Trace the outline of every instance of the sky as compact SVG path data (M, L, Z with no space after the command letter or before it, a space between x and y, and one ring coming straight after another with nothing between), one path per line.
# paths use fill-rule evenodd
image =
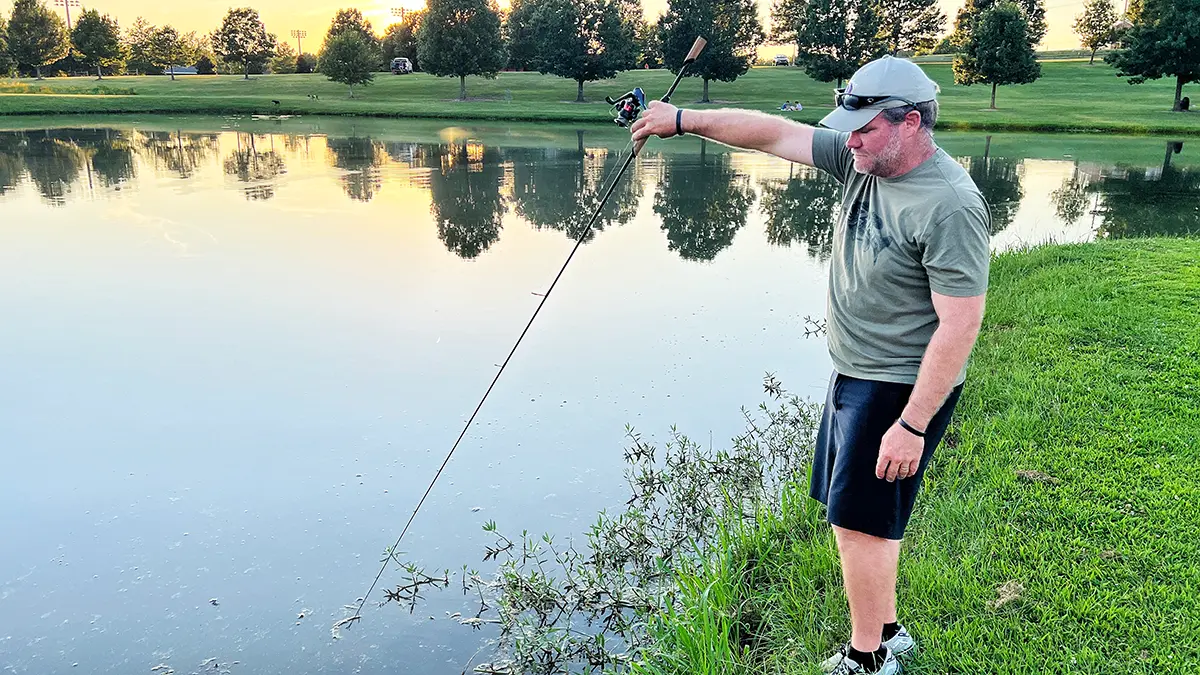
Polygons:
M392 16L392 8L418 9L424 7L424 0L347 0L343 3L314 0L194 0L163 5L142 0L105 0L95 6L99 11L115 16L123 27L130 26L139 15L154 25L170 24L184 32L190 31L205 34L216 28L229 7L250 5L259 11L268 31L296 46L296 40L290 36L291 30L305 30L309 36L300 44L304 50L315 53L334 13L339 7L358 7L381 34L389 23L400 20ZM1079 47L1078 38L1072 31L1073 18L1082 11L1084 0L1045 0L1049 30L1042 49L1070 49ZM666 10L668 0L643 0L644 11L649 19ZM940 0L941 7L948 17L947 29L952 27L954 15L963 4L962 0ZM769 27L769 13L772 0L758 0L764 28ZM62 15L64 9L53 0L46 0L46 4ZM765 52L781 51L790 55L790 51L766 47ZM79 0L84 8L93 6L86 0ZM501 7L507 6L509 0L499 0ZM6 16L12 11L5 7L2 11ZM79 12L80 8L73 8L73 16Z

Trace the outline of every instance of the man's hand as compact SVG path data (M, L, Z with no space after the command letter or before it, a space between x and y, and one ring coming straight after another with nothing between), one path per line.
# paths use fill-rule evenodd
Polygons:
M634 122L631 128L634 142L641 140L653 135L663 138L669 138L676 135L676 115L677 107L670 104L652 100L639 119Z
M883 437L877 462L876 477L890 482L911 477L917 472L924 448L924 440L901 427L898 423L894 423Z

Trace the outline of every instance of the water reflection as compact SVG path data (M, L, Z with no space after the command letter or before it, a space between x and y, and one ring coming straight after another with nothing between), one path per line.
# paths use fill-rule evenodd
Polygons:
M710 260L731 244L737 231L744 226L755 195L748 176L734 168L729 153L712 154L706 153L706 145L702 140L699 158L681 157L664 164L662 180L654 200L654 212L662 218L661 229L667 233L668 247L686 260Z
M438 153L439 165L430 175L431 208L439 238L450 251L466 259L476 258L499 239L503 216L508 209L500 192L505 173L499 150L468 142L447 145Z
M788 246L794 244L806 244L809 255L823 261L831 255L833 226L840 204L842 187L832 176L813 169L801 168L787 179L768 179L761 183L761 207L766 219L766 238L773 245Z
M551 229L561 231L574 240L585 234L585 241L592 240L597 232L614 223L623 224L630 222L636 213L638 202L643 193L643 182L638 180L623 180L616 184L607 204L590 231L583 232L604 190L610 185L623 158L605 149L587 150L584 145L584 131L577 133L577 147L569 150L553 148L515 149L507 153L513 167L513 200L516 213L538 229Z
M271 149L260 152L255 135L237 133L237 147L223 161L224 173L243 185L242 190L247 200L267 200L275 195L277 177L287 172L283 158L275 150Z
M370 202L382 188L382 178L379 170L384 154L379 144L368 137L328 138L326 144L332 166L344 170L339 179L347 196L356 201Z
M591 230L582 232L601 192L623 159L613 138L591 130L549 131L522 146L501 135L495 141L465 135L454 141L384 140L362 132L346 136L300 133L197 132L103 128L0 132L0 195L11 200L27 184L45 204L58 207L85 196L128 190L150 175L196 181L211 167L250 201L273 199L285 187L289 168L301 167L303 175L337 183L347 198L365 204L377 201L386 183L425 192L436 233L446 249L465 259L475 259L499 241L508 210L536 229L556 230L573 239L583 235L588 242L611 225L630 223L643 205L651 207L670 249L686 260L709 261L731 245L737 232L746 226L757 202L767 243L777 246L801 245L810 257L827 259L841 190L835 181L820 172L709 144L668 146L654 161L636 163L630 176L620 182L601 217ZM1084 238L1195 233L1199 228L1200 170L1188 162L1184 141L1167 141L1160 155L1141 164L1066 158L1039 161L1037 179L1026 179L1030 161L1009 151L998 155L991 135L955 152L992 207L992 234L1002 233L1020 218L1025 225L1008 238L1054 239L1078 223Z

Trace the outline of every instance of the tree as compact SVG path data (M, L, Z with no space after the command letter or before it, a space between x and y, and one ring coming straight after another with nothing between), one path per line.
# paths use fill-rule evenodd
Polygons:
M275 56L270 59L269 64L270 70L272 74L290 74L297 72L297 65L298 57L296 52L288 42L278 44Z
M949 36L942 38L932 50L932 54L951 54L958 53L959 48Z
M503 24L503 37L508 53L508 68L515 70L536 70L539 44L534 23L539 9L542 3L538 0L512 0L509 11Z
M95 68L99 79L103 78L103 67L123 67L125 60L125 52L121 40L120 31L116 21L107 15L101 16L97 10L92 9L82 12L70 36L81 63L90 68Z
M942 12L936 0L888 0L878 4L880 27L879 37L885 42L886 49L893 55L903 52L911 54L925 53L935 48L946 23L946 16Z
M1141 17L1144 10L1144 0L1129 0L1127 4L1127 8L1123 17L1131 24L1136 24Z
M572 79L577 83L577 102L584 102L583 89L585 82L611 78L621 71L632 68L636 57L632 27L622 20L616 3L612 0L542 0L534 17L533 26L537 47L535 62L538 71Z
M346 31L351 31L356 33L373 46L378 46L379 39L376 35L370 21L364 17L360 10L352 8L350 9L339 9L336 13L326 34L325 39L327 40Z
M419 59L425 71L437 76L458 76L460 80L460 100L466 100L465 77L473 74L493 79L507 60L501 35L499 11L494 0L427 0L426 14L417 33Z
M171 80L175 80L174 66L192 61L198 58L199 47L198 42L193 32L183 36L172 26L167 25L153 30L148 57L151 64L158 71L169 73Z
M1121 38L1121 48L1105 55L1105 61L1114 65L1121 76L1127 77L1132 85L1169 75L1176 78L1173 111L1182 111L1182 88L1186 83L1200 81L1200 0L1147 0L1140 18Z
M215 64L208 55L202 55L196 62L194 65L199 75L212 75L216 73Z
M9 55L7 35L7 23L1 15L0 17L0 77L4 76L8 76L14 71L14 65Z
M276 39L274 35L267 32L256 10L249 8L229 9L221 25L211 36L212 50L223 61L241 64L244 77L247 81L252 66L261 67L274 54L276 47Z
M425 11L408 11L400 23L390 25L381 42L381 48L384 65L390 64L393 59L399 57L409 58L414 70L420 70L417 48L416 35Z
M798 24L778 32L793 35L797 45L796 62L813 78L823 82L837 81L838 86L864 64L884 54L886 50L883 28L875 0L783 0L781 10L789 3L800 3L802 7L781 12L783 20L799 20Z
M961 48L969 42L974 24L984 12L1000 4L1014 0L966 0L964 7L960 8L955 21L955 29L950 37L953 43ZM1028 24L1027 35L1031 48L1035 48L1041 43L1047 31L1045 16L1045 8L1042 0L1015 0Z
M664 62L676 74L697 36L706 37L707 45L695 63L687 72L688 76L704 78L702 102L709 102L709 83L712 79L730 83L747 72L755 60L757 47L765 38L758 16L754 0L669 0L668 12L659 20Z
M310 53L303 53L298 56L296 60L296 73L311 73L316 72L317 64L317 57Z
M15 0L13 12L8 25L8 52L16 62L34 68L37 78L42 80L41 67L55 62L67 56L70 49L69 37L64 24L58 16L45 7L41 0Z
M1097 50L1116 41L1119 32L1116 26L1118 19L1112 0L1088 0L1083 13L1077 16L1074 26L1074 30L1081 38L1081 43L1084 48L1090 50L1090 57L1089 64L1094 63L1094 58Z
M139 74L146 74L152 72L157 72L152 62L153 40L157 29L143 18L139 16L134 23L126 32L124 39L127 57L127 68Z
M350 89L350 97L353 98L353 85L368 85L374 78L374 72L380 52L357 31L347 30L327 38L318 57L318 71L327 76L330 80L348 85Z
M652 22L642 22L638 30L635 34L635 43L638 54L638 67L662 68L663 64L663 52L660 25L661 17Z
M1030 83L1039 78L1041 73L1032 45L1028 37L1028 25L1022 12L1014 3L1007 2L985 11L978 19L973 28L971 40L964 46L964 52L954 58L953 69L956 83L969 86L974 83L992 84L991 109L995 109L996 88L1000 85Z

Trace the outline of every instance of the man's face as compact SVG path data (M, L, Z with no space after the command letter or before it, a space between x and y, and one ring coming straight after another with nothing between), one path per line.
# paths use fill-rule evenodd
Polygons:
M852 132L846 144L853 154L855 170L861 173L883 177L896 175L903 161L906 140L905 127L910 126L908 121L895 125L888 122L881 113L859 130Z

